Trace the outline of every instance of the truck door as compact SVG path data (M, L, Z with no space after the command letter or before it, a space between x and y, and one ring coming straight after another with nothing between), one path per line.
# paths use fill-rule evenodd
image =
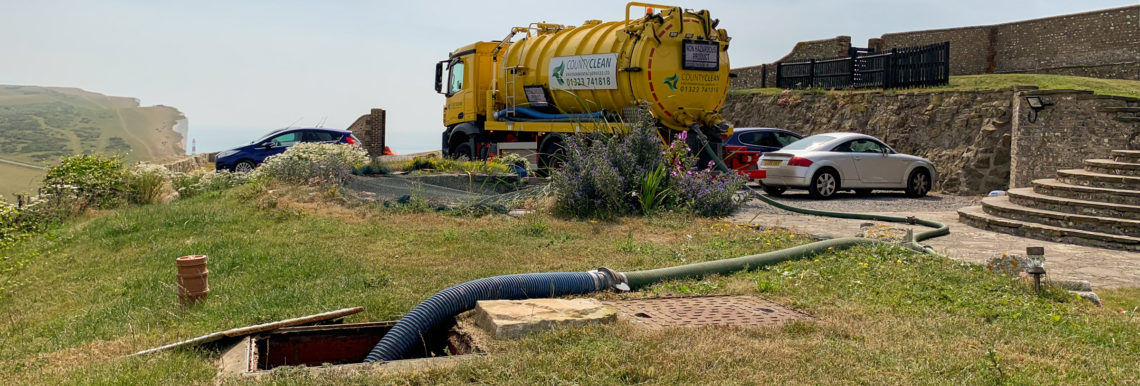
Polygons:
M474 58L471 54L466 56L453 58L448 66L446 89L447 101L444 108L444 125L449 126L463 122L472 121L476 119L475 107L476 109L474 90L470 80L473 76L474 71L470 71L469 61Z

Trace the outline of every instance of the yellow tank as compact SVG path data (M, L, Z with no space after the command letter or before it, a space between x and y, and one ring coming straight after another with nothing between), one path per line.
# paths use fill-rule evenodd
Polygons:
M519 114L517 107L541 107L544 100L549 106L544 110L565 113L589 113L604 111L625 115L638 105L645 105L662 126L684 131L696 124L723 132L728 129L719 114L729 86L728 36L724 29L716 29L718 21L711 18L708 11L684 10L678 7L629 2L626 8L626 20L614 22L588 21L576 27L537 23L525 28L517 28L490 56L495 59L494 88L489 94L489 101L498 113L496 119L508 119ZM634 7L647 10L644 16L629 14Z

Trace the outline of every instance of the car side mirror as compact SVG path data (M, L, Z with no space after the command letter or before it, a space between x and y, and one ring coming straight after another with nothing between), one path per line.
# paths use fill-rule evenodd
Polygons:
M262 144L262 148L263 147L266 149L271 149L276 146L275 145L271 140L270 142L266 142Z

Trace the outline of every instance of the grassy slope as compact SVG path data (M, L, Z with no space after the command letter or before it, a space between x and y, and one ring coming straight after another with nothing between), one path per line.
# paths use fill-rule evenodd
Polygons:
M33 192L40 184L47 171L2 163L0 163L0 181L0 196L3 196L6 201L12 202L16 201L15 194Z
M706 220L667 216L608 223L558 220L543 216L470 219L430 214L401 214L370 207L348 208L324 202L323 193L266 193L246 187L160 206L137 207L78 220L0 254L0 378L20 383L212 383L218 353L183 351L142 358L115 358L134 351L218 330L352 306L365 306L365 313L348 318L350 322L393 320L435 291L466 280L506 273L585 270L605 265L622 271L669 266L782 248L808 241L783 232L762 232ZM397 375L426 383L710 383L761 382L974 383L1007 380L1083 383L1140 380L1140 319L1118 311L1140 305L1140 289L1104 292L1108 304L1103 310L1057 295L1040 299L1017 283L963 264L886 247L828 253L814 260L786 263L753 273L660 284L648 290L624 295L758 294L811 313L819 320L771 329L683 329L653 332L622 325L554 331L488 346L492 356L454 369ZM175 298L173 257L188 254L209 254L211 295L208 303L181 311ZM351 379L330 378L308 379L296 371L279 382L343 383Z
M181 136L171 130L172 123L183 116L176 109L164 106L138 107L138 101L132 98L107 96L72 88L58 88L0 85L0 158L40 165L50 164L63 155L85 153L119 153L130 161L153 161L169 159L185 153L181 148ZM18 176L8 173L8 168L0 170L0 194L9 195L34 188L22 182L22 178L32 170L24 171ZM19 145L29 142L42 145L32 149ZM114 146L120 139L123 145ZM17 181L8 177L21 177Z
M989 74L981 75L951 76L948 86L916 89L900 90L905 91L969 90L989 90L1010 88L1014 86L1027 85L1037 86L1042 89L1068 89L1091 90L1099 94L1123 96L1140 98L1140 81L1130 80L1108 79L1055 75L1033 74ZM777 88L762 88L764 89L732 90L731 94L777 94L783 91ZM878 90L857 91L860 92L873 92Z

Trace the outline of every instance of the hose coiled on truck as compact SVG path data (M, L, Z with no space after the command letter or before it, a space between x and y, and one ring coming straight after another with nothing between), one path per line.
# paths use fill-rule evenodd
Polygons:
M563 296L589 293L610 288L613 284L609 276L596 272L579 272L533 273L496 276L470 281L453 286L437 293L418 305L402 318L388 331L367 356L364 362L400 360L406 351L417 343L426 332L445 319L475 307L477 300L509 300Z

